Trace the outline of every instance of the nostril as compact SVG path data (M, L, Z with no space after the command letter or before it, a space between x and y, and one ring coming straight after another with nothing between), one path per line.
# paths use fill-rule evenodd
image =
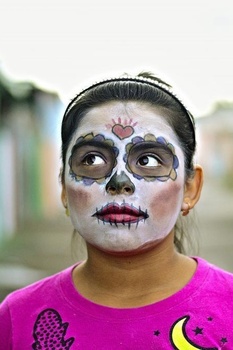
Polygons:
M134 185L126 174L122 171L119 175L116 173L114 174L108 183L107 182L106 189L107 193L108 193L112 195L121 194L129 195L133 194L135 190L135 186Z
M107 188L107 192L111 194L116 194L117 191L115 187L112 186Z
M124 187L124 192L126 193L130 193L128 194L132 193L132 189L129 187Z

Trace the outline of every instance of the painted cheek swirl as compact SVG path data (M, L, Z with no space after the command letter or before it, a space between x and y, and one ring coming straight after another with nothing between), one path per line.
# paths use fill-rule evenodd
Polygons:
M132 139L130 143L126 145L126 153L124 157L124 160L126 164L126 168L135 178L139 179L143 179L147 181L155 181L156 179L160 181L166 181L170 179L174 181L177 177L177 173L176 170L179 165L179 161L175 153L174 146L168 142L161 136L156 138L153 134L146 134L144 138L137 136Z
M78 182L81 181L87 186L92 184L95 182L99 183L103 183L107 177L111 175L113 169L117 163L116 159L118 155L119 151L114 145L113 141L104 137L104 135L100 134L95 135L92 133L90 133L77 139L76 144L72 147L71 155L68 162L70 167L69 174L71 178Z

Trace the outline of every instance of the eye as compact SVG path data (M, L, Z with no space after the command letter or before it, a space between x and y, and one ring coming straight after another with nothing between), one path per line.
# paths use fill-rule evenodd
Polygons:
M104 159L100 156L94 154L90 154L86 156L85 156L82 161L83 164L86 165L100 165L105 164L105 163Z
M148 155L144 155L142 156L138 159L137 164L142 165L140 166L151 167L156 167L160 165L160 163L158 159L154 156Z

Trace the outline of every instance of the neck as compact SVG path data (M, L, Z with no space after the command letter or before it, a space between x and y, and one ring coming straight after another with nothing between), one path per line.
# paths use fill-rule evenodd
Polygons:
M152 249L133 255L114 255L103 252L92 246L87 245L88 255L88 260L76 268L73 276L75 284L80 293L87 298L99 304L116 307L130 307L146 305L165 298L179 290L186 284L193 274L195 270L195 265L194 261L177 253L174 248L173 241L173 235L169 235L164 241L157 245Z

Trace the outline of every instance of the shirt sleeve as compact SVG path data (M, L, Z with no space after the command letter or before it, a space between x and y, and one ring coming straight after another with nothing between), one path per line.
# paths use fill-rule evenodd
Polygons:
M9 350L13 349L12 348L12 326L10 312L7 300L6 298L0 305L0 349Z

